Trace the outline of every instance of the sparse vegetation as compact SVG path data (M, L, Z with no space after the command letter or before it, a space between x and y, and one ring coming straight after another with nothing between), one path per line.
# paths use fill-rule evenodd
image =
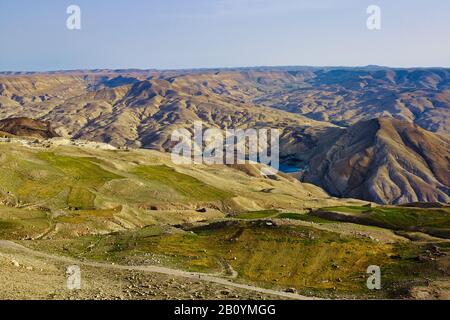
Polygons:
M240 214L237 217L240 219L259 219L273 217L280 211L276 210L262 210L260 211L252 211Z
M178 172L174 169L164 165L159 166L141 166L132 171L133 173L144 179L164 184L172 188L181 195L188 201L194 200L201 201L209 201L222 200L233 197L232 193L224 191L209 185L195 178Z
M325 219L312 215L308 214L288 213L282 213L277 216L277 218L284 219L300 220L303 221L319 223L335 223L335 221Z
M95 191L108 181L122 178L122 177L104 169L91 158L81 157L73 157L57 155L53 153L40 153L39 158L46 161L56 168L62 171L64 175L64 179L54 186L55 187L62 182L71 187L68 195L67 202L69 207L81 210L90 210L95 209Z
M35 210L24 210L0 206L0 239L12 239L12 240L35 237L43 233L51 226L51 222L46 213Z
M450 249L448 245L435 238L420 237L420 242L409 241L394 234L390 230L412 231L415 227L440 237L449 227L449 209L347 206L347 202L331 199L313 198L316 205L322 203L329 207L306 214L287 212L294 199L303 199L297 181L283 180L265 180L228 169L225 174L216 167L206 168L204 177L195 170L167 166L164 161L154 161L131 151L126 153L65 148L53 148L46 152L0 145L5 151L0 160L6 171L0 179L0 240L12 240L52 255L69 256L82 261L96 261L110 264L135 266L156 265L197 272L214 273L224 277L236 271L237 276L233 281L281 291L292 288L305 295L324 297L381 298L407 297L410 288L443 278L448 267L444 256ZM360 226L357 233L350 224L337 223L332 216L317 216L317 212L331 212L355 219L349 222L385 227L387 241L375 238ZM365 286L367 265L381 265L384 274L383 291L370 293ZM248 211L256 205L261 208L281 208L253 211ZM162 155L148 151L154 157ZM275 192L264 193L259 190L270 190ZM310 225L299 221L316 222ZM249 185L256 185L251 192Z
M365 272L367 267L374 264L382 267L386 272L385 290L376 294L386 297L391 297L401 288L405 289L413 283L420 283L424 277L434 278L443 274L438 271L437 264L431 260L419 264L414 260L426 249L419 246L376 243L368 239L341 236L337 233L318 230L312 227L288 226L270 226L257 221L228 224L213 223L210 227L193 228L183 232L155 226L136 231L121 232L100 237L94 236L81 238L71 241L42 241L39 246L47 250L84 258L132 265L144 263L146 255L157 255L167 265L192 271L220 273L223 267L221 261L225 261L237 271L239 282L247 282L270 288L296 287L300 292L330 297L335 295L348 296L368 296L372 294L365 287Z
M378 226L396 230L411 231L418 231L439 237L450 238L450 212L448 208L436 209L411 208L399 207L378 207L374 208L360 207L332 207L322 209L314 214L321 217L325 217L331 220L339 220ZM326 212L336 212L346 214L337 216L329 215Z

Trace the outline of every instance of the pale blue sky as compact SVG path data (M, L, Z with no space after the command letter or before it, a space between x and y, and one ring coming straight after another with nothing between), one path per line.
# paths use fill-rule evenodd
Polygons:
M126 0L0 0L0 71L35 71L73 69L114 68L180 68L293 65L335 65L358 66L372 64L401 67L418 66L450 66L450 1L446 0ZM382 10L382 31L369 31L366 27L366 7L371 4L379 5ZM66 28L66 8L72 4L80 5L82 12L82 31L71 31Z

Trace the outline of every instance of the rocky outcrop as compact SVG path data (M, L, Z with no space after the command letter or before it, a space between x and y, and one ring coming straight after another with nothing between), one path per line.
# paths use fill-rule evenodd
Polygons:
M11 135L24 137L49 138L60 137L53 129L50 122L46 121L42 121L30 119L30 118L21 117L19 118L9 118L0 120L0 131Z
M450 198L450 177L449 164L450 144L447 138L427 131L411 123L390 118L381 118L361 122L347 129L342 130L341 134L333 141L327 141L320 152L310 159L310 170L305 176L305 180L318 185L322 187L333 195L341 197L352 197L382 203L388 203L399 204L413 202L448 202Z

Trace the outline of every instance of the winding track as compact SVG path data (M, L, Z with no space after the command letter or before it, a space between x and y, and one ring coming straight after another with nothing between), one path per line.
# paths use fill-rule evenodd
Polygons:
M126 270L148 272L157 273L186 278L188 279L204 281L256 292L292 299L301 300L314 300L318 298L310 297L297 294L262 288L254 286L236 283L224 278L210 274L190 272L164 267L154 266L129 266L95 262L81 261L74 259L50 254L34 250L23 246L14 242L5 240L0 240L0 248L18 251L32 255L61 262L74 265L96 267L120 270Z

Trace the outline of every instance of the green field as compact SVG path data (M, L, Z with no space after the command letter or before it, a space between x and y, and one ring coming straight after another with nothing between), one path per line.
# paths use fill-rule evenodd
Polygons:
M428 280L442 279L449 266L445 254L450 252L450 245L443 240L428 236L450 237L450 213L448 208L432 209L385 206L376 207L342 206L325 208L305 214L295 213L301 203L292 201L293 195L285 193L263 194L259 191L272 184L281 190L288 182L266 181L247 177L243 174L226 171L223 177L217 168L209 168L203 179L199 172L183 167L174 168L143 156L137 159L129 153L119 156L117 152L91 150L84 152L67 148L45 152L32 150L0 154L0 163L4 171L0 178L0 239L18 241L23 245L54 254L90 260L129 265L160 265L191 271L229 275L231 268L238 274L233 281L281 290L293 288L308 296L357 298L366 297L396 298L406 296L411 286L426 285ZM383 271L383 291L369 292L364 284L367 278L366 270L369 265L379 265ZM228 173L239 180L230 187ZM247 211L254 207L268 210ZM435 251L434 246L439 246L443 252ZM277 203L279 197L287 207ZM245 191L252 185L256 191ZM235 194L227 190L242 190Z
M360 207L332 207L321 209L316 215L324 216L328 212L335 212L346 214L338 217L345 221L378 226L394 230L413 231L420 231L437 237L450 238L450 212L448 208L436 209L409 208L405 207L378 207L374 208ZM327 217L333 219L332 214Z
M146 180L158 182L170 187L189 201L197 200L198 201L211 201L222 200L233 197L233 194L209 185L193 177L178 172L174 169L164 165L158 166L140 166L131 172L135 175Z
M389 298L399 288L424 277L434 277L438 275L437 267L434 262L417 264L414 259L425 249L411 245L400 245L376 243L367 239L345 237L333 232L318 230L311 227L289 226L275 227L257 221L247 222L214 223L208 226L184 231L157 226L148 227L140 230L116 233L99 237L94 236L84 237L71 241L42 241L37 245L50 251L82 258L126 264L144 264L149 254L159 257L164 264L177 268L193 271L222 273L224 261L239 273L237 281L256 284L265 287L280 288L294 287L304 293L330 297L334 295L352 296L372 295L365 287L366 269L371 264L380 265L386 274L385 290L376 294Z
M326 210L339 212L351 214L358 214L366 212L371 210L371 208L358 206L336 206L338 207L333 207L323 208L323 210Z
M35 210L23 210L15 208L11 208L0 206L0 239L9 239L13 240L25 238L31 238L36 237L43 233L51 227L52 223L50 218L43 212Z
M95 204L94 202L96 197L95 192L107 182L111 180L124 178L123 177L106 170L96 163L96 158L80 157L72 157L57 155L53 153L39 153L39 158L46 161L54 167L58 169L64 174L64 178L59 183L55 181L55 187L59 187L63 183L70 188L67 200L67 203L69 207L79 210L90 210L95 209Z
M263 210L259 211L253 211L242 213L237 216L237 218L242 219L261 219L273 217L280 211L277 210Z
M106 161L93 157L80 157L63 155L52 152L40 152L21 158L8 155L1 163L5 173L0 176L0 197L8 198L13 205L19 204L23 206L32 205L38 205L53 209L88 210L102 209L101 203L106 202L118 205L132 205L139 206L143 205L162 204L169 202L180 202L184 203L193 202L219 201L233 198L233 194L205 183L191 176L178 172L174 169L165 165L145 166L139 166L127 171L119 171Z

